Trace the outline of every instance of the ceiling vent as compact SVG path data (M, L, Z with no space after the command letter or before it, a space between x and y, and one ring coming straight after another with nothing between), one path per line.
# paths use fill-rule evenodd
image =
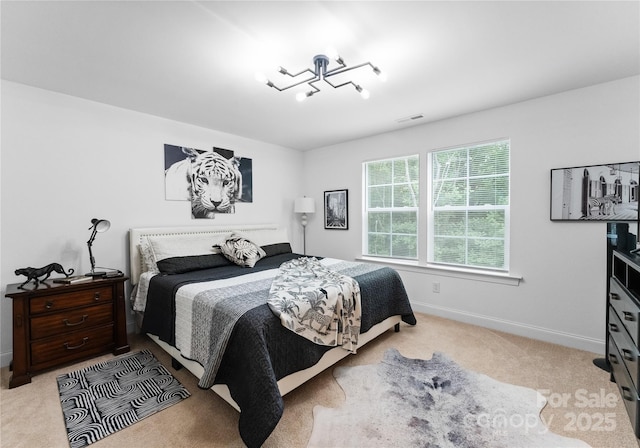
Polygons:
M411 121L419 120L424 118L424 115L422 114L415 114L410 116L402 118L396 120L398 124L399 123L403 123Z

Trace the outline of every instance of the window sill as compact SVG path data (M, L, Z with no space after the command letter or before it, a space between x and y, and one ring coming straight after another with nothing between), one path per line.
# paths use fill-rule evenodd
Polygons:
M362 256L356 258L357 261L372 262L387 265L399 271L403 271L429 274L478 281L501 284L511 286L518 286L523 279L521 276L505 273L488 271L431 264L421 264L418 261Z

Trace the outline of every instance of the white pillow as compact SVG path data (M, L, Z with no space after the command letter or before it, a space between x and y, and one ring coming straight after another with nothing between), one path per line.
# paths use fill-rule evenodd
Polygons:
M225 243L231 234L230 232L218 234L187 234L159 235L143 237L139 248L142 264L142 272L159 273L156 262L167 258L221 253L219 246ZM249 230L234 233L245 237L259 246L289 242L285 229L260 229L253 231Z
M198 255L206 255L220 253L220 249L215 249L211 246L222 244L226 239L228 234L215 235L199 234L193 234L189 235L160 235L148 237L155 262L168 258Z
M159 273L159 272L153 253L150 243L147 237L143 237L141 240L141 244L138 245L141 261L142 273L149 272L155 274Z

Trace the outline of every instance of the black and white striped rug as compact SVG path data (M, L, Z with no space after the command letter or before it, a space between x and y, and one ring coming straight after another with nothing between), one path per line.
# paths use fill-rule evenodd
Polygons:
M153 355L148 349L136 353L126 354L98 364L56 377L68 436L71 448L84 447L139 421L174 404L190 396L188 390L181 385Z

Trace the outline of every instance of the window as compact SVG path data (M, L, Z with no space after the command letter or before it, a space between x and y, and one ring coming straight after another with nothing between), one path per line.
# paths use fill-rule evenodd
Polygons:
M418 259L418 217L419 195L419 159L417 155L364 163L365 193L365 213L366 217L364 251L367 255L414 259Z
M420 202L419 191L420 161L417 155L367 162L363 164L365 200L364 215L363 250L364 255L409 259L424 263L433 263L496 270L508 270L509 239L510 169L510 144L507 140L429 152L426 173L427 195ZM419 225L418 216L426 217L427 224Z
M506 270L508 266L509 178L509 141L500 141L479 145L432 152L430 156L430 199L428 217L427 245L429 262L450 264L471 267Z

